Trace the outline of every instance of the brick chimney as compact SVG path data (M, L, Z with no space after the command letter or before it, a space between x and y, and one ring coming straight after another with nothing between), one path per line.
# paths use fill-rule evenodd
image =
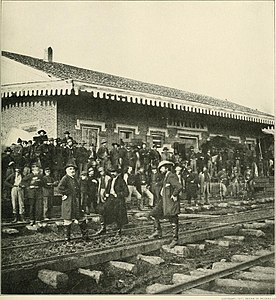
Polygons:
M44 61L52 63L53 61L53 51L52 47L47 47L49 48L44 49Z

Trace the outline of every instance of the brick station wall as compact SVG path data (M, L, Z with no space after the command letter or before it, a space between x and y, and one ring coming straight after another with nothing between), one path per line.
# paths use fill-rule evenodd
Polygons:
M18 128L30 131L33 129L35 130L43 128L47 133L49 137L56 137L57 131L57 110L56 99L53 97L15 97L17 98L2 99L2 140L4 141L8 134L11 128Z
M91 94L86 93L81 96L68 96L64 97L58 103L57 117L58 123L58 136L63 137L63 132L68 129L75 141L81 141L81 130L76 128L77 120L95 121L104 122L106 127L106 132L100 132L100 137L105 137L108 141L110 147L112 142L119 142L119 134L114 132L116 124L123 124L135 126L138 126L140 132L139 136L135 136L135 138L146 140L146 134L148 130L148 126L163 128L166 126L166 117L160 108L154 107L149 107L142 105L130 103L120 102L109 100L92 98Z
M124 102L95 98L89 93L83 93L79 96L66 96L61 98L58 103L57 117L58 123L58 136L62 137L65 130L69 130L71 134L77 141L81 141L81 130L76 128L77 120L97 121L104 122L106 127L106 132L100 132L100 137L106 137L110 147L112 142L119 142L119 134L114 132L115 127L117 123L135 126L138 126L140 132L138 136L136 134L135 139L145 140L151 143L151 138L146 136L149 127L154 127L162 129L167 129L167 119L172 118L180 118L202 123L207 125L208 131L199 131L202 139L199 142L199 146L209 138L209 134L221 134L225 136L240 136L242 141L247 137L255 138L262 134L260 129L266 125L237 120L229 119L194 113L180 111L176 111L168 109ZM177 135L178 130L186 130L179 128L168 128L169 137L165 137L165 143L172 144L175 142L183 142ZM192 134L197 130L188 132Z

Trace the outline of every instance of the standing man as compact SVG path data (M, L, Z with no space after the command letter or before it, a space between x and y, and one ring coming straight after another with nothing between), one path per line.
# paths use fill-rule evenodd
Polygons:
M120 236L121 232L122 226L128 223L127 211L126 206L125 199L129 193L128 188L121 174L119 174L118 170L114 169L110 169L109 172L111 176L108 182L105 193L105 199L103 203L102 207L99 212L101 216L102 220L102 225L101 229L96 233L99 235L106 233L106 227L108 224L117 223L117 231L116 236Z
M172 173L170 169L174 164L169 161L161 161L158 166L158 168L163 175L164 173L164 179L162 184L162 188L160 193L161 197L156 207L153 208L149 215L154 220L154 224L155 230L153 234L148 237L151 238L160 238L162 235L160 221L160 219L164 218L168 218L173 228L173 239L169 245L170 249L174 247L178 244L178 236L179 226L178 215L180 212L180 201L178 197L182 187L178 180L176 174Z
M97 152L97 157L100 161L100 166L104 167L105 171L107 168L107 164L109 157L109 152L107 146L107 140L105 139L103 139L99 148Z
M5 181L6 186L8 186L11 190L11 197L13 212L14 219L13 219L12 223L18 222L18 218L17 207L19 208L19 214L21 218L21 221L25 222L25 218L24 215L25 211L24 206L24 195L23 186L21 185L22 179L23 178L21 170L19 167L15 167L15 173L12 174L7 177Z
M201 204L209 204L210 187L211 177L206 166L204 166L202 171L200 172L198 178L199 176L200 192Z
M192 198L194 201L196 206L198 205L197 203L197 199L198 181L198 174L192 171L192 167L190 166L188 166L187 171L187 173L185 177L185 185L186 195L188 202L188 204L192 204Z
M110 152L110 156L111 166L114 168L118 168L119 166L119 160L120 156L119 149L119 144L117 143L112 143L112 147L113 147Z
M61 215L64 220L65 232L65 240L70 241L71 230L72 222L79 224L81 231L82 237L85 241L89 240L88 234L87 225L84 218L84 212L80 206L80 186L78 181L76 178L76 172L77 166L73 163L68 162L65 167L66 175L63 176L58 186L58 191L62 194L62 198Z

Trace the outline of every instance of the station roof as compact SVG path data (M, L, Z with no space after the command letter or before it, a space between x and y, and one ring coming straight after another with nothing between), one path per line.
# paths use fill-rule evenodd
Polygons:
M244 106L225 100L172 88L154 84L147 83L109 74L91 70L56 62L50 62L37 58L5 51L2 51L2 56L8 58L24 65L35 69L60 80L69 80L89 86L94 85L101 87L113 88L125 92L130 96L130 92L139 93L143 93L149 96L162 97L170 99L179 105L183 104L194 105L203 109L207 107L210 109L213 108L227 112L231 112L244 115L252 115L261 117L271 119L272 115Z

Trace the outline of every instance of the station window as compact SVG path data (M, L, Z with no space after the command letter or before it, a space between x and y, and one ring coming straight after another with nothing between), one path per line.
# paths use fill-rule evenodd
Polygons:
M97 147L98 147L99 139L98 140L99 132L99 128L87 126L83 126L82 125L81 130L82 141L85 141L86 142L86 146L93 144Z
M131 142L131 140L132 140L134 136L134 132L131 130L122 129L120 130L119 131L119 138L121 139L125 142Z
M151 132L151 134L150 134L152 138L152 143L158 147L156 148L161 148L163 145L165 141L165 134L162 132Z

